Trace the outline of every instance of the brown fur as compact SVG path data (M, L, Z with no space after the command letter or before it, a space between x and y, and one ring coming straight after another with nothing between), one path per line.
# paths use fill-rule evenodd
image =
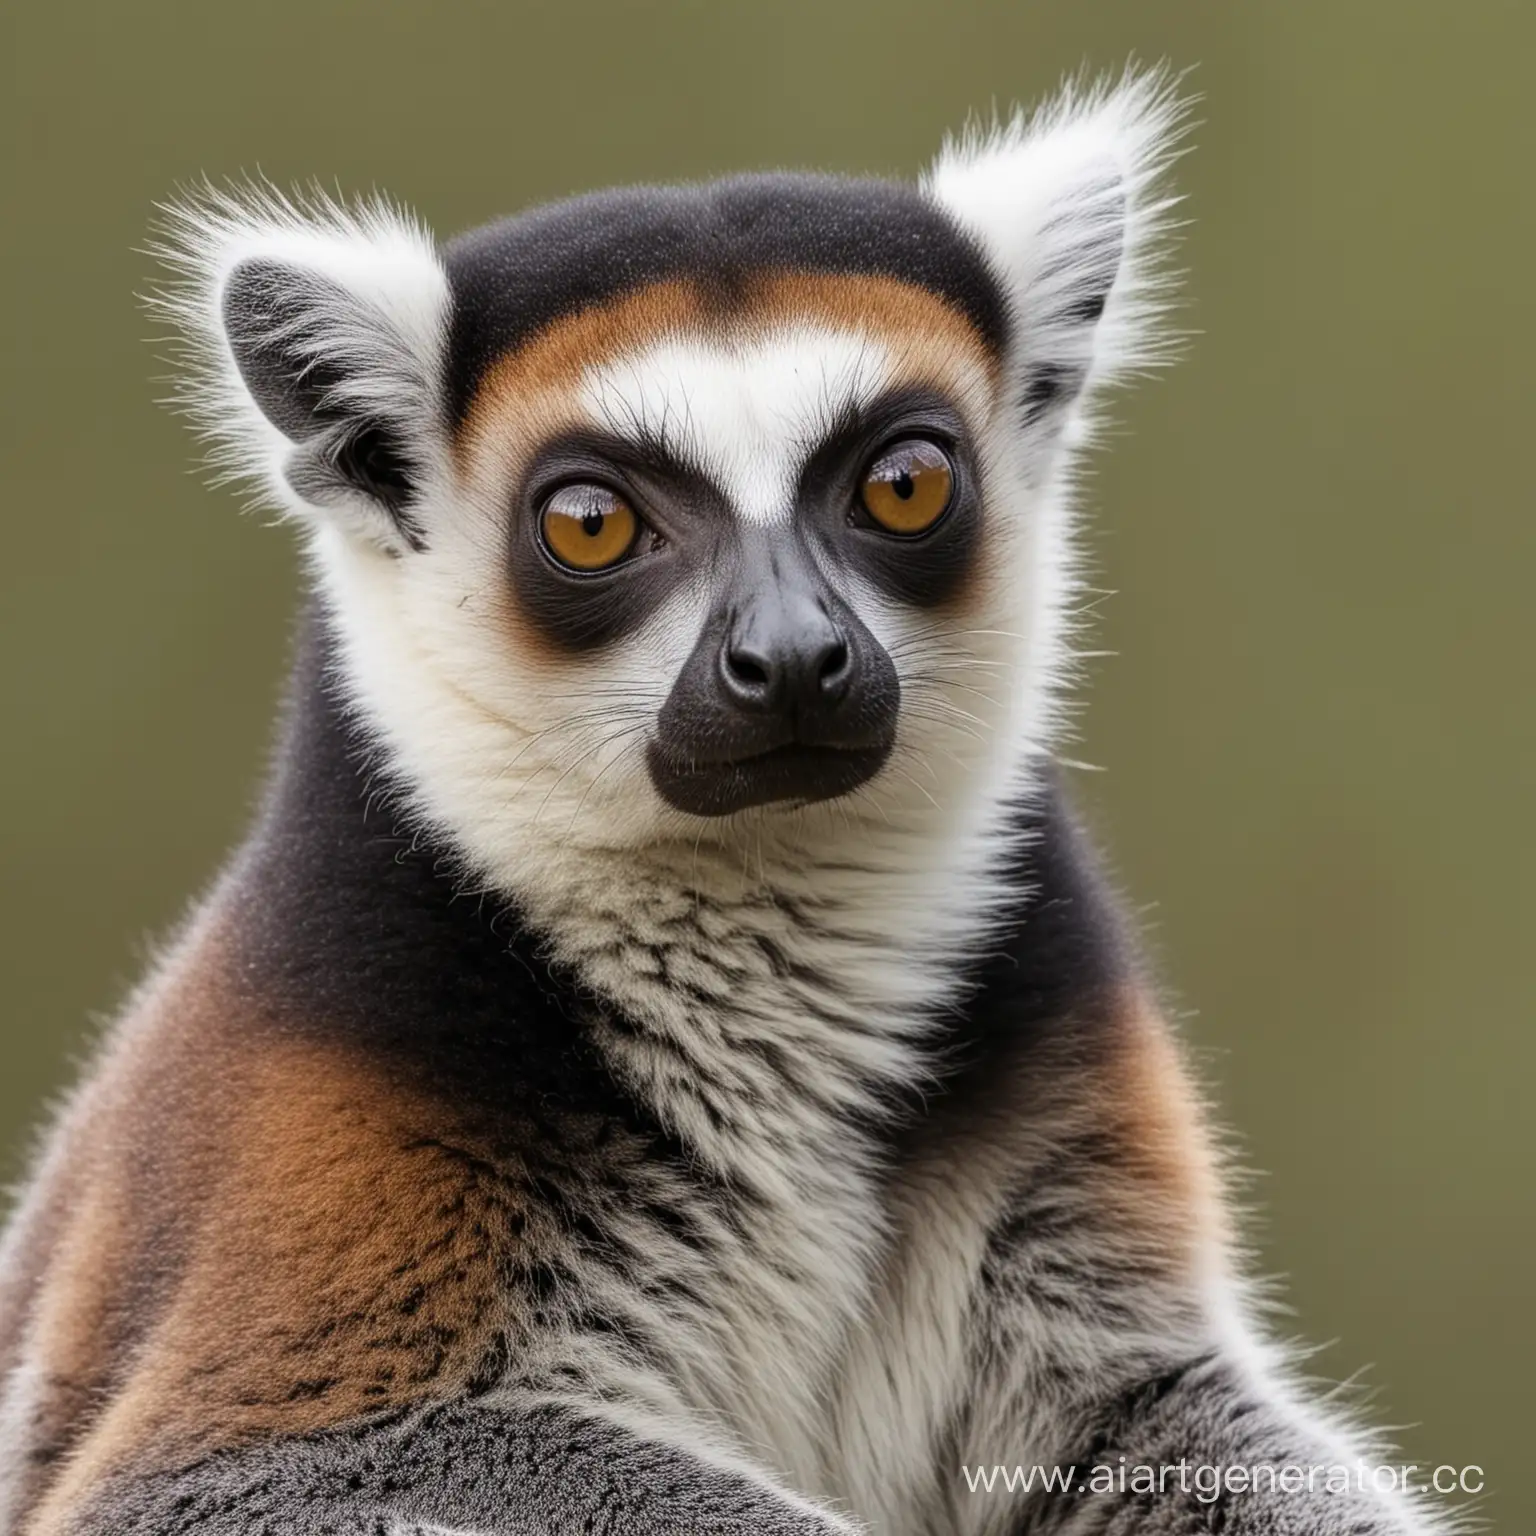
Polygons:
M507 1268L526 1219L501 1180L456 1142L443 1110L342 1051L286 1040L254 1049L240 1038L250 1004L220 973L217 938L206 934L171 987L147 1000L101 1093L75 1110L79 1140L112 1152L92 1161L89 1195L61 1221L17 1353L36 1376L28 1422L46 1459L35 1463L25 1502L42 1501L29 1531L47 1533L106 1475L178 1465L216 1448L267 1436L299 1434L412 1402L462 1393L507 1321ZM175 1114L147 1075L174 1085Z
M1117 1220L1149 1225L1156 1246L1175 1265L1193 1270L1210 1263L1225 1264L1232 1242L1220 1172L1195 1089L1170 1024L1147 995L1134 991L1121 1003L1119 1047L1104 1077L1105 1111L1121 1155L1115 1166L1114 1204Z
M998 361L965 317L927 290L891 278L786 273L759 277L726 300L709 284L683 280L662 282L558 320L490 368L477 391L457 440L461 454L471 458L493 438L533 447L573 405L585 372L669 337L719 340L734 328L746 336L801 322L877 338L892 351L900 380L954 387L971 368L991 379Z

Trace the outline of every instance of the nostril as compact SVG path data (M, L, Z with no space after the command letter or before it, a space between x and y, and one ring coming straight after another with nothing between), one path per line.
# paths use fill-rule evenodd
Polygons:
M737 680L758 687L766 686L769 680L768 670L760 661L749 654L735 649L727 650L726 659L729 670Z
M849 653L846 641L840 638L828 648L823 657L818 672L818 681L824 686L838 681L847 669L849 661Z

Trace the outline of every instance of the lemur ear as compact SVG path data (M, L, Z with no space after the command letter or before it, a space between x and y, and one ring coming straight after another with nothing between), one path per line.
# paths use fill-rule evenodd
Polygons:
M1069 88L1038 113L985 131L972 131L945 146L926 180L927 191L977 240L1008 296L1010 312L1009 380L1021 427L1042 433L1068 422L1091 384L1111 382L1164 360L1168 344L1157 323L1166 309L1167 276L1160 270L1160 246L1175 199L1159 192L1158 183L1183 132L1187 108L1167 74L1155 72L1128 76L1115 87Z
M212 459L228 476L249 478L286 510L327 514L358 535L396 550L421 547L427 535L416 512L429 482L441 472L445 454L440 383L449 309L448 282L429 235L407 215L382 200L351 209L322 198L296 204L263 188L235 193L205 192L168 210L165 242L157 249L181 280L152 298L151 307L175 323L185 347L178 397L214 445Z

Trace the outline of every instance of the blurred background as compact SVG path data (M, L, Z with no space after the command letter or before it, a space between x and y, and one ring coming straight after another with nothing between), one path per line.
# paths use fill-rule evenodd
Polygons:
M1088 489L1104 645L1074 753L1108 770L1077 779L1144 922L1161 975L1249 1168L1259 1265L1286 1280L1285 1330L1331 1346L1315 1363L1328 1376L1361 1378L1415 1460L1486 1468L1485 1516L1509 1531L1536 1526L1528 1457L1533 1281L1533 665L1536 504L1529 367L1536 348L1531 103L1536 9L1510 2L945 0L546 0L98 4L8 5L6 504L0 623L0 981L0 1164L15 1178L40 1116L161 935L239 837L257 788L297 593L290 538L200 483L188 434L156 406L158 366L134 297L153 275L141 254L154 202L203 172L391 190L445 234L532 202L607 183L790 165L912 174L968 112L1033 99L1079 68L1116 70L1131 56L1193 67L1202 123L1178 177L1188 202L1186 325L1199 332L1182 366L1128 398Z

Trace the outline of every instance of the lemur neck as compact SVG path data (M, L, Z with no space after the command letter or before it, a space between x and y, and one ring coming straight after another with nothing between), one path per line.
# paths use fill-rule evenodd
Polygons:
M678 853L573 856L562 889L536 904L465 892L465 861L448 845L411 832L385 794L365 729L349 715L326 621L312 614L296 661L279 764L262 815L227 887L239 963L249 984L288 1019L362 1035L371 1049L458 1063L468 1086L487 1070L587 1078L618 1063L631 1088L653 1095L685 1059L727 1098L793 1089L818 1109L864 1114L929 1074L933 1051L978 1028L975 1000L1003 984L1019 1027L1081 1011L1080 1000L1118 986L1128 970L1116 922L1053 781L1012 814L1012 834L926 866L838 850L759 880L737 868L734 884L704 888ZM697 1133L708 1138L719 1105L701 1107Z

